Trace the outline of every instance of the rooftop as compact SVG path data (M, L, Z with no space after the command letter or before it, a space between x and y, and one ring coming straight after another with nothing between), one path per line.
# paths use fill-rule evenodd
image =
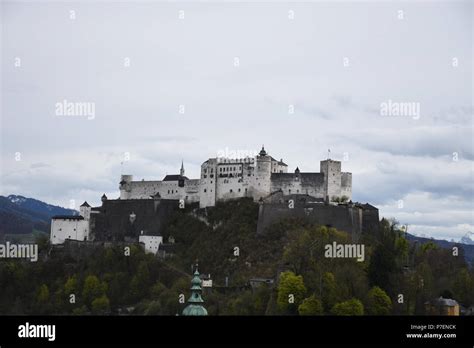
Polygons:
M182 176L178 174L174 174L176 175L166 175L163 180L164 181L172 181L185 180L189 180L186 176Z

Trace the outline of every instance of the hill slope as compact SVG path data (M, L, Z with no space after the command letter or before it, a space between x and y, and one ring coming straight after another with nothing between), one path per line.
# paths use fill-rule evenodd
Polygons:
M463 249L466 262L474 266L474 245L466 244L462 243L463 239L459 242L451 242L444 240L433 239L429 238L425 238L412 235L408 233L407 236L408 240L415 242L415 241L421 244L425 244L431 242L435 243L437 245L441 248L450 249L455 246L461 247Z

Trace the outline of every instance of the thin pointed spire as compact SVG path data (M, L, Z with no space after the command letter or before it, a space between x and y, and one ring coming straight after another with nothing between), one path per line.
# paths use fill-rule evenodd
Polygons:
M184 163L183 159L182 162L180 171L180 175L183 176L185 175Z

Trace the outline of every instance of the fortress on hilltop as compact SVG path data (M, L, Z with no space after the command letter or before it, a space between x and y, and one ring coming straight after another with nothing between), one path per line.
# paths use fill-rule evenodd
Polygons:
M183 162L179 174L167 175L161 181L134 181L132 175L122 175L119 186L120 196L115 199L108 199L104 193L100 207L91 207L86 201L81 205L79 215L67 216L56 216L52 218L50 240L53 245L63 245L80 249L82 244L121 243L141 243L146 251L155 254L171 251L174 240L167 231L169 220L176 210L187 208L188 213L197 216L206 223L207 211L220 202L241 199L253 200L258 203L258 222L256 228L256 234L264 233L274 223L280 219L287 218L303 219L311 223L333 227L350 234L356 241L362 232L373 233L378 227L378 209L368 204L352 203L352 177L351 173L341 171L341 162L330 159L320 161L320 172L301 172L298 167L292 172L288 172L287 164L270 156L263 147L255 157L236 159L218 157L206 160L201 166L200 179L190 179L186 176ZM173 242L165 243L166 239Z
M120 199L124 200L135 199L150 199L156 196L165 199L183 200L186 204L198 202L201 208L213 206L219 201L246 197L250 197L257 201L262 200L276 192L281 192L286 195L299 194L308 195L318 199L329 201L349 201L352 197L352 174L341 170L341 162L329 159L320 162L320 172L300 172L298 166L295 171L289 173L287 164L270 156L263 147L255 158L248 157L240 159L216 158L210 158L201 165L201 174L199 179L190 179L186 177L183 162L179 174L167 175L160 181L133 181L133 175L122 175L120 186Z

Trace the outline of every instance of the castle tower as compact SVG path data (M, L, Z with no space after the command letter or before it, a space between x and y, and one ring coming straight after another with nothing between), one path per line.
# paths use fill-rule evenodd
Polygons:
M182 160L182 163L180 171L180 176L184 176L185 174L184 164Z
M204 301L201 296L202 292L201 284L202 284L197 267L196 268L193 278L191 282L192 286L191 287L191 295L188 300L188 305L184 309L182 313L185 316L208 316L207 310L203 306Z
M218 160L214 158L206 161L201 165L201 169L200 194L199 192L200 197L199 201L200 205L200 208L204 208L208 206L214 206L216 201L217 188L218 172Z
M133 175L121 175L121 180L119 185L120 193L120 199L130 199L131 195L131 183L133 179Z
M258 155L256 160L255 171L255 179L253 183L254 192L253 195L254 200L258 200L267 196L270 194L271 186L271 158L265 150L262 144L262 148Z
M91 207L90 206L87 202L86 200L80 207L80 214L85 220L89 220L90 218Z
M324 174L324 185L325 199L329 199L330 202L335 198L340 198L341 194L341 162L329 159L320 161L320 172Z

